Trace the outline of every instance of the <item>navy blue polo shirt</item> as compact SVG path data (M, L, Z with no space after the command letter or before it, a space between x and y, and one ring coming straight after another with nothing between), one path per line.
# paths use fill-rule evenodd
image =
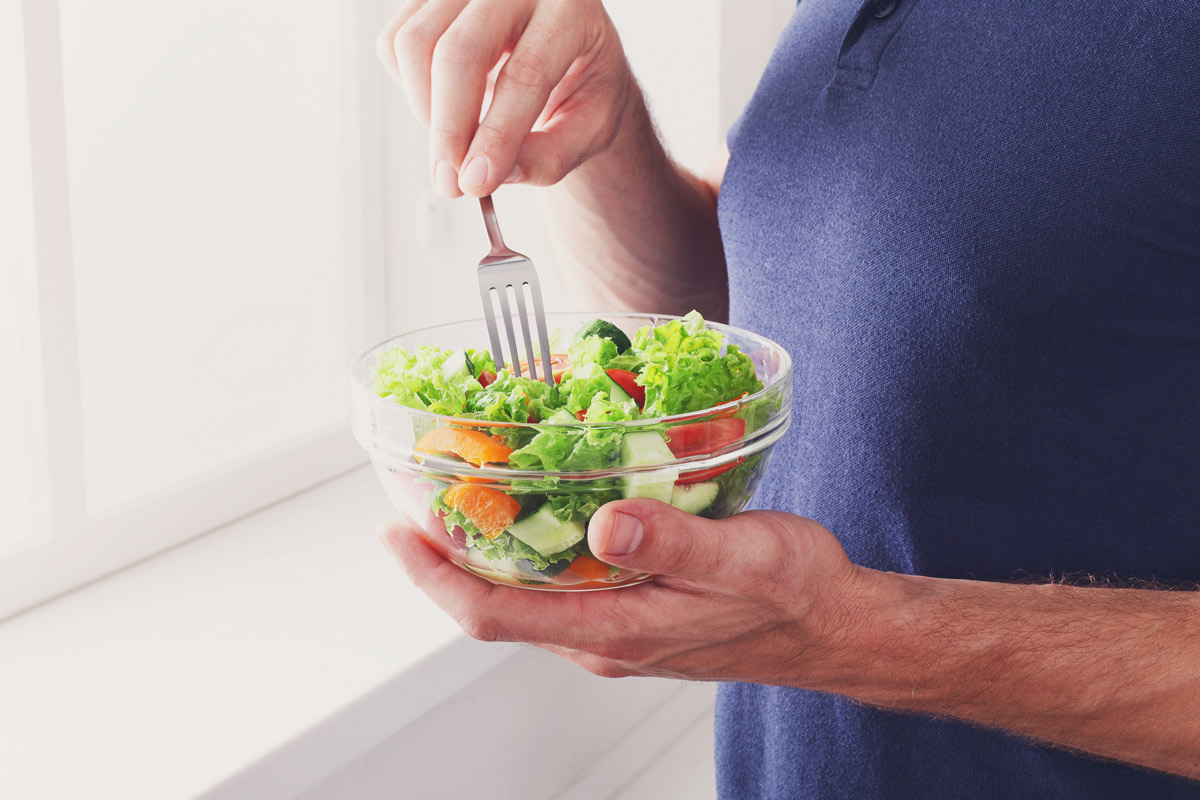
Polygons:
M832 529L855 562L871 568L939 577L993 581L1086 575L1171 582L1200 580L1200 4L1180 1L1097 3L955 0L802 0L729 141L732 153L720 195L720 219L728 263L732 322L778 340L795 360L794 424L777 450L755 504L812 517ZM1200 798L1200 784L1058 750L967 724L872 709L832 695L731 683L718 693L718 788L727 798Z

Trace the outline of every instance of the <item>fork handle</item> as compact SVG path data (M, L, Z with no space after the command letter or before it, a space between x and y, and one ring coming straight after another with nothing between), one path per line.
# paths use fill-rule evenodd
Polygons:
M494 206L491 194L479 198L485 224L491 244L491 255L503 254L509 252L503 241Z

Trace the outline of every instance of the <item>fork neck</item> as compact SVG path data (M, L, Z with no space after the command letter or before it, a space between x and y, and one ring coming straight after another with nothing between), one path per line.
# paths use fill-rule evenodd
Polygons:
M512 253L506 246L503 240L494 207L492 196L487 195L480 198L481 208L491 245L491 255L498 255Z

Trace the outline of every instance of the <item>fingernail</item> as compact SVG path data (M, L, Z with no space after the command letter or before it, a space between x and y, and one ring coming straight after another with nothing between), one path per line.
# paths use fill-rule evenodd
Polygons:
M637 548L643 537L643 526L639 519L630 515L617 512L614 516L607 544L604 549L604 554L617 556L629 554Z
M505 183L510 183L517 182L521 176L521 170L519 165L514 165L513 169L505 180Z
M459 194L458 177L456 170L448 161L438 161L435 167L434 181L435 189L442 195L446 197L454 197Z
M477 156L469 160L464 167L461 175L460 182L461 187L466 188L468 187L473 188L479 187L486 183L488 175L489 166L487 158Z

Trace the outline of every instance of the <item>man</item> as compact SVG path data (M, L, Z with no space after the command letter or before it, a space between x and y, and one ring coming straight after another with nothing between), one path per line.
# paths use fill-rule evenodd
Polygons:
M432 132L433 183L444 196L486 195L508 180L544 186L562 268L599 305L681 313L693 308L776 339L796 360L794 427L775 455L756 511L720 522L698 520L647 499L611 503L592 519L588 543L606 562L663 574L652 584L610 593L556 595L492 586L445 562L402 525L380 531L414 581L477 638L531 641L600 675L656 675L722 682L717 711L718 788L729 797L1198 797L1200 772L1200 595L1190 589L1200 569L1200 20L1187 2L1129 2L1115 7L938 0L802 0L727 148L704 179L688 174L664 155L609 19L597 0L411 0L381 36L381 55ZM490 71L506 55L487 115L478 123Z

